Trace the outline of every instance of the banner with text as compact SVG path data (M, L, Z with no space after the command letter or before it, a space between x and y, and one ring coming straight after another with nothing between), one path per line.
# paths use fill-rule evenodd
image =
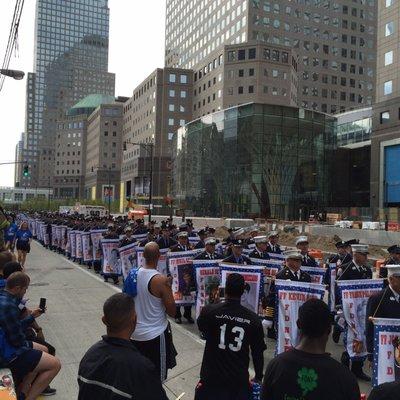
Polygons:
M76 256L76 232L75 230L71 230L69 233L70 241L71 254L71 258L75 258Z
M297 345L299 341L299 332L297 326L298 313L299 307L311 298L323 299L325 292L325 286L320 284L283 280L279 279L275 281L276 299L276 307L275 318L276 318L278 334L276 346L276 355L284 352Z
M335 309L336 301L336 284L337 268L337 264L335 263L329 263L328 266L329 280L330 278L329 290L328 305L332 313L335 312L336 308Z
M121 264L119 261L119 253L118 249L119 245L119 239L101 239L101 245L103 254L102 261L103 262L102 269L105 276L112 274L113 275L121 275Z
M83 255L82 240L82 231L76 231L76 258L78 259L82 259Z
M91 230L90 233L92 245L92 255L93 261L97 261L101 260L102 253L100 245L100 241L103 237L103 233L107 231L104 229L97 229L95 230Z
M172 277L172 290L176 305L191 305L195 303L196 287L192 261L197 253L196 251L187 251L183 252L167 253L167 263L169 272Z
M372 374L372 381L373 387L387 382L400 381L400 319L373 318L374 330L374 348Z
M196 318L198 318L203 307L209 304L217 303L219 299L220 271L218 260L193 260L193 267L195 271L196 285Z
M132 243L125 246L119 248L119 256L121 261L121 265L122 273L124 280L128 275L130 270L137 267L136 248L136 243Z
M221 286L225 288L227 277L232 273L238 273L242 275L245 281L245 290L241 298L241 305L258 314L261 312L261 306L260 301L263 288L263 267L259 266L252 266L226 263L220 262L221 274Z
M81 236L82 250L82 257L84 262L88 262L92 261L93 257L93 252L92 252L90 236L90 232L81 232Z
M314 283L321 284L323 283L323 279L327 269L318 267L301 266L301 270L308 273L311 277L311 282Z
M367 355L365 331L366 329L366 308L368 300L371 296L378 293L383 287L383 280L379 279L368 279L366 280L359 280L337 281L338 290L342 301L343 315L346 321L345 332L345 343L346 349L351 359L356 359L365 358Z

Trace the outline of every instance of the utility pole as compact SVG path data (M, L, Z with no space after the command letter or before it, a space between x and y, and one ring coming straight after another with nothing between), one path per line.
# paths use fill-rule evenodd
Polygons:
M108 170L108 204L109 218L111 215L111 168L109 165Z

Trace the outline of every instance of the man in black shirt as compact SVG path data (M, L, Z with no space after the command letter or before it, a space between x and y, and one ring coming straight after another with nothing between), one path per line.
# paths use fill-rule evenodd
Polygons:
M299 309L299 314L297 323L301 337L299 346L279 355L271 361L267 367L264 377L261 400L282 400L291 399L314 400L360 400L360 392L356 379L348 369L335 360L326 351L326 346L331 330L331 316L329 308L323 301L316 299L309 299Z
M122 400L126 399L145 400L168 400L161 383L160 379L153 364L138 351L130 338L135 329L136 323L136 316L133 298L127 294L119 293L110 297L103 306L104 315L102 319L107 328L107 334L87 351L80 363L78 374L79 393L78 400Z
M200 375L200 382L196 390L195 400L248 400L250 392L249 381L249 350L251 350L255 372L255 381L261 382L263 367L263 353L266 348L261 320L256 314L240 304L241 297L244 291L245 283L244 279L240 274L232 273L227 278L225 290L226 302L209 305L204 307L197 321L199 329L206 339L206 343Z

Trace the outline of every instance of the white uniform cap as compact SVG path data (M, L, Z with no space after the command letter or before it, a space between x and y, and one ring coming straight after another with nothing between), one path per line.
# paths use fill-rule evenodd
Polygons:
M271 231L270 233L269 231L268 238L272 237L280 235L279 234L279 232L277 231Z
M300 259L301 261L302 257L301 252L297 250L288 250L283 253L286 260L287 259Z
M267 243L268 241L268 240L267 236L256 236L255 238L254 236L254 241L256 244L259 243Z
M308 237L306 236L300 236L296 238L296 243L295 241L296 245L297 245L301 243L308 243Z
M204 245L212 244L216 244L216 239L213 237L209 237L207 238L206 238L204 242L206 244Z
M369 252L369 246L364 244L353 244L355 245L351 245L351 246L353 253L357 253L368 254Z
M394 276L395 277L400 277L400 265L388 265L384 266L387 268L388 273L388 277Z

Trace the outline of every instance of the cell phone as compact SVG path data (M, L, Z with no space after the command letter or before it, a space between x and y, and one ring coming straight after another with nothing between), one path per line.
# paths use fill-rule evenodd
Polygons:
M42 311L44 313L45 313L46 307L46 298L40 298L40 302L39 307Z
M225 298L225 289L224 287L220 287L219 290L219 298L221 299Z

